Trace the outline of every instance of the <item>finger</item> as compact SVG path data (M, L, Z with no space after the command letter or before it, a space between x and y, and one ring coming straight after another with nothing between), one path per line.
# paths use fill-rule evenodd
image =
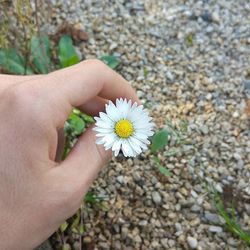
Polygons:
M129 83L122 77L103 63L98 60L87 60L83 62L65 69L54 72L44 77L41 82L46 93L51 95L54 99L62 108L66 119L70 112L72 107L79 107L97 95L105 99L114 100L119 97L130 99L135 102L135 101L139 102L135 92ZM59 120L56 125L60 126L63 121Z
M82 105L78 107L81 111L89 115L95 116L96 114L97 116L99 112L104 110L105 109L105 105L107 102L107 100L100 97L96 96Z
M98 173L102 168L111 156L111 150L106 151L103 147L95 144L95 134L92 129L94 127L89 127L86 131L80 138L77 143L67 157L61 164L57 171L64 171L66 176L68 176L77 182L81 181L80 182L86 185L85 191L93 181L97 177Z
M41 75L22 76L11 75L1 74L0 74L0 92L4 91L7 88L12 85L19 84L17 83L22 83L27 81L37 79L41 77Z

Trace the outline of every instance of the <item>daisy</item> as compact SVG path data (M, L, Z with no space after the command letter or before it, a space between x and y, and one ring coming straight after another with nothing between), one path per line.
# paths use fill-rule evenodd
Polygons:
M96 142L98 144L103 144L106 150L111 149L116 157L119 153L121 149L125 157L134 157L139 154L143 151L147 149L147 145L150 144L148 137L153 135L153 131L154 123L150 121L153 120L152 119L142 105L138 106L136 102L132 104L132 101L120 98L121 99L116 99L116 105L110 101L105 107L107 113L101 112L99 113L99 117L93 117L96 121L96 126L94 129L97 133L96 135L98 138Z

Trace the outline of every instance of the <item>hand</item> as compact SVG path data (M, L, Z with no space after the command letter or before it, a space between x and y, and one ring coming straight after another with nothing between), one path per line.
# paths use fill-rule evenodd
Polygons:
M71 112L73 107L77 107L87 114L94 115L103 110L106 99L114 100L119 97L125 97L138 102L136 95L129 83L101 62L97 60L87 60L77 65L45 75L33 76L14 76L0 75L0 167L0 249L12 250L31 249L38 245L47 238L69 217L77 211L87 190L111 154L109 151L104 151L102 146L98 147L95 143L95 136L91 128L87 129L65 160L59 163L55 161L59 140L58 131L62 131L64 123Z

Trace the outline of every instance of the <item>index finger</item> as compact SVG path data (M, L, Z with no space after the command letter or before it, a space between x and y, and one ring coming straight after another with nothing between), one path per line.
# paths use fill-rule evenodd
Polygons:
M74 107L78 107L84 105L84 103L88 101L97 95L105 99L114 101L115 99L120 97L130 99L134 102L140 102L135 92L131 86L124 78L100 61L98 60L87 60L73 66L51 73L46 76L49 83L43 86L48 89L47 93L51 93L53 96L59 100L63 100L69 104L71 108ZM71 110L65 110L67 116ZM46 78L43 78L43 81L46 82Z

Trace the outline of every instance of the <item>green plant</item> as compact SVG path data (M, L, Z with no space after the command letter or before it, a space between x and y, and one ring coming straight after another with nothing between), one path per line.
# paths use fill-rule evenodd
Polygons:
M193 46L194 35L191 33L187 35L185 39L186 44L189 46Z
M111 69L115 69L119 66L120 62L117 57L110 55L105 55L101 57L100 60L101 60L108 65Z
M231 204L231 207L227 209L223 201L222 196L214 187L213 185L207 185L207 189L210 196L218 213L224 220L226 229L239 238L247 245L250 246L250 229L247 231L242 229L241 225L237 222L236 211L234 204Z
M155 165L159 172L166 176L170 176L172 174L171 173L166 167L161 164L161 160L160 159L157 155L157 153L161 151L167 146L170 144L171 140L174 140L174 142L164 154L164 155L169 156L174 156L179 153L183 151L182 146L183 145L190 144L192 143L188 141L186 137L186 133L188 128L188 124L186 120L182 120L176 124L175 124L169 119L167 119L165 127L162 129L157 131L152 138L151 149L151 153L154 154L154 161Z
M151 151L153 153L155 153L160 150L164 148L168 143L169 138L169 134L168 130L164 129L157 131L152 138Z

